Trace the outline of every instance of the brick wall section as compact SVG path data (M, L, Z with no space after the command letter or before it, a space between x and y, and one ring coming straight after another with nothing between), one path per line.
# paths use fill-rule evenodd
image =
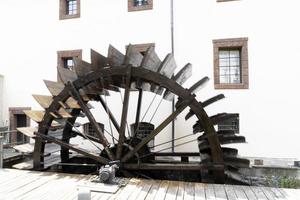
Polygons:
M21 114L25 115L24 110L31 110L31 107L9 107L9 125L10 131L16 130L17 126L16 115ZM10 134L10 142L13 143L17 142L17 132L14 132ZM26 126L29 127L30 125L30 119L27 115L26 117Z
M63 58L74 57L78 57L78 58L82 59L82 50L80 49L76 49L78 50L71 50L61 51L57 51L57 67L64 67L64 62ZM59 77L58 72L57 73L57 80L60 81L61 81Z
M67 12L67 4L66 0L58 0L60 1L59 4L59 20L62 20L76 18L80 18L80 6L81 8L80 3L81 5L80 0L77 0L77 13L73 15L69 15L65 12Z
M248 66L248 38L232 38L230 39L221 39L213 40L213 45L214 65L214 85L215 89L249 89L249 80L248 73L249 75ZM220 84L219 77L219 49L221 48L240 48L241 50L241 83L229 84Z
M134 0L128 0L128 12L140 11L147 10L152 10L153 8L153 0L148 0L148 4L146 5L138 6L134 6Z
M155 43L144 43L140 44L132 44L132 47L135 49L139 52L146 52L150 46L154 46L155 48ZM126 47L127 49L127 46Z

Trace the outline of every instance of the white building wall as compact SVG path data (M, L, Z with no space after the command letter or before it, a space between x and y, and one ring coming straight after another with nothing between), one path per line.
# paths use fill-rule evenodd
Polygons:
M245 0L219 3L213 0L192 0L186 1L174 0L175 36L175 55L178 66L178 70L188 62L193 63L193 78L184 85L188 87L204 76L209 76L211 80L208 86L198 93L197 98L202 100L223 92L227 98L208 108L208 113L212 115L221 112L240 112L240 133L246 136L248 144L239 145L240 155L255 156L282 157L300 157L299 139L297 126L299 109L299 87L297 83L300 70L297 66L300 52L299 30L297 26L300 15L298 9L300 4L298 0L278 1ZM149 11L127 12L127 1L117 0L112 1L94 0L81 0L81 17L77 19L58 20L59 1L47 0L40 0L10 1L0 1L0 23L1 27L0 40L0 71L5 77L3 115L8 120L8 107L29 106L35 109L40 109L30 94L49 94L42 81L43 79L56 80L57 74L56 70L57 58L56 51L61 50L83 49L83 59L89 61L89 49L92 48L106 55L108 46L110 43L124 52L127 43L155 43L157 51L161 59L171 51L170 34L170 1L154 0L154 9ZM233 38L238 37L248 37L249 55L249 90L215 90L213 86L213 54L212 39ZM179 116L176 122L176 136L190 134L195 120L190 119L187 123ZM154 122L158 122L170 113L171 107L165 101ZM114 113L120 113L120 102L120 97L108 97L109 104L113 105ZM169 126L156 140L159 143L170 139L171 130ZM177 151L186 151L197 150L196 144L178 148ZM135 98L131 98L133 109ZM129 118L135 118L133 113Z
M4 78L0 73L0 127L5 125L5 123L3 119L4 119L3 112L3 82Z

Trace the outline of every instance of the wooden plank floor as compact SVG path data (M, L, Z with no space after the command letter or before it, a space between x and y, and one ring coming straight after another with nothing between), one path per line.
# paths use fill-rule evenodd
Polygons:
M190 200L266 200L300 200L300 190L262 187L229 185L211 184L196 183L175 181L159 180L148 180L131 178L124 187L120 187L115 193L95 192L91 193L92 199L99 200L111 200L115 199L128 200L142 199L153 200L170 200L175 199ZM15 200L37 200L41 199L46 200L73 200L77 199L78 189L91 178L91 176L53 173L49 172L39 172L10 169L0 169L0 200ZM116 191L112 187L110 191Z

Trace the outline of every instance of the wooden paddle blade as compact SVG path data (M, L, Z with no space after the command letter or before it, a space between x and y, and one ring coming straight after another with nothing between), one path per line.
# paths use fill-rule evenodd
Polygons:
M226 97L222 94L220 94L218 95L213 97L203 102L202 103L203 108L211 104L224 98ZM188 114L185 116L185 120L187 120L194 115L194 113L191 109Z
M64 108L76 109L80 109L80 107L76 100L73 98L71 97L67 99L65 103L59 102Z
M91 64L88 63L76 57L74 57L74 68L76 73L78 77L82 77L86 75L87 74L92 72L92 68Z
M59 76L63 83L66 84L70 81L72 82L76 80L78 78L75 72L65 68L61 67L57 67L58 73Z
M189 63L187 63L172 79L174 80L180 85L184 84L192 75L192 65Z
M108 62L110 66L122 66L125 57L124 54L123 54L111 45L109 45L108 54Z
M238 114L235 114L221 113L210 117L211 122L212 120L213 125L217 125L217 124L226 120L233 119L233 118L237 118L238 116ZM203 132L204 130L199 121L197 121L195 125L193 127L193 133Z
M53 100L52 96L42 95L36 95L34 94L32 95L37 102L41 105L41 107L45 109L49 107L51 104Z
M31 138L34 138L35 136L35 132L39 131L38 130L37 127L19 127L15 129L18 129L16 130L27 136Z
M18 151L24 153L28 153L26 154L30 153L33 153L34 149L34 144L30 143L25 143L27 144L15 145L14 144L13 148Z
M223 155L230 156L237 156L238 154L238 150L234 148L225 147L221 147L221 148ZM203 148L200 150L200 154L204 154L211 155L211 148L208 146L207 148Z
M217 95L209 99L208 99L202 103L202 106L205 107L212 104L213 103L214 103L220 100L225 98L225 95L224 94L221 94Z
M51 95L56 96L63 90L65 86L64 85L64 84L57 82L46 80L44 80L44 82L46 86L51 94Z
M184 84L192 75L192 65L189 63L188 63L173 77L171 78L174 80L180 85ZM173 100L175 95L169 91L167 90L166 90L163 97L166 100L171 101Z
M205 86L205 85L209 80L209 78L207 77L205 77L203 78L194 84L193 86L188 89L189 92L194 94L195 93L197 92Z
M45 113L45 111L29 110L24 110L23 112L31 119L36 122L38 122L38 123L42 121Z
M151 45L146 52L144 57L143 58L141 65L141 67L152 71L157 72L160 65L161 65L161 61L157 55L154 49L154 45Z
M60 108L58 112L50 112L50 115L54 116L53 117L58 119L63 118L63 119L67 118L71 118L74 117L63 108Z
M126 53L124 63L125 65L129 65L130 64L135 67L137 67L141 65L143 59L143 55L139 52L130 44L127 46Z
M108 65L108 59L104 56L97 52L92 49L91 50L91 63L93 71L97 71L103 68Z
M240 114L226 113L222 113L215 115L210 117L210 118L212 121L214 125L215 125L221 122L231 119L237 118L239 115Z
M168 54L163 61L160 66L158 70L159 73L169 78L171 78L174 73L175 70L177 66L174 58L173 54Z

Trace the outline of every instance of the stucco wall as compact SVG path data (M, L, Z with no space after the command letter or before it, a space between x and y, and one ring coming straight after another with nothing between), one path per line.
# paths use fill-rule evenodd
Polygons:
M208 113L212 115L221 112L240 112L240 133L246 136L248 144L239 145L240 155L279 157L299 157L300 148L298 138L299 89L298 78L300 70L297 66L300 52L300 31L297 26L300 15L298 11L300 1L294 0L285 1L257 0L246 0L218 3L213 0L192 0L186 1L174 0L175 36L175 55L178 66L178 70L188 62L193 63L193 77L183 86L188 87L204 76L209 76L211 80L209 84L196 95L200 101L223 92L227 98L207 108ZM81 18L59 21L59 2L51 0L36 0L14 1L0 1L1 34L0 41L0 71L5 76L4 87L4 93L3 116L8 117L8 107L28 106L39 110L39 106L34 101L30 94L49 94L42 81L43 79L56 80L57 75L56 71L57 59L56 51L61 50L83 49L83 59L89 61L89 47L106 55L108 46L110 43L124 52L126 43L155 43L157 51L161 59L171 51L170 36L170 1L154 1L154 9L149 11L127 12L127 1L119 0L110 1L88 0L81 0ZM215 90L213 86L213 39L231 38L248 37L249 55L249 90ZM179 116L176 122L176 137L190 133L195 118L186 122ZM112 110L116 113L120 113L120 99L119 94L108 97L109 104L114 106ZM154 122L161 120L170 113L171 105L164 102ZM159 143L168 140L171 134L169 127L155 140ZM181 151L197 150L196 144L192 144L187 147L177 148ZM135 108L136 97L131 99L131 110ZM150 94L145 99L145 106L152 99ZM129 119L134 119L134 112L131 113Z

